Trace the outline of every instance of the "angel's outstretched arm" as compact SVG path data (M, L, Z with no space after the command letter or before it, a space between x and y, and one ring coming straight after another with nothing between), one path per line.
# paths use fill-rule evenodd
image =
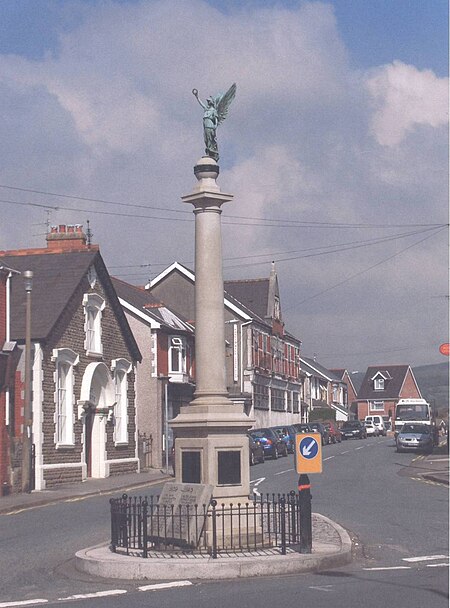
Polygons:
M207 108L206 104L199 99L198 95L198 91L197 89L193 89L192 92L196 98L199 104L205 109Z

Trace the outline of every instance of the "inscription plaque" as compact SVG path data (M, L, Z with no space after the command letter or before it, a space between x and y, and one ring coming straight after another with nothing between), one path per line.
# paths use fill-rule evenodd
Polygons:
M160 539L167 543L182 546L197 546L204 526L213 491L213 485L168 482L164 486L157 505L153 509L148 526L148 536L150 540L156 541Z

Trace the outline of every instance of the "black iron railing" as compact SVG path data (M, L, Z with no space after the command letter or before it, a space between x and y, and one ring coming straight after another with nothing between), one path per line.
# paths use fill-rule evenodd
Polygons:
M130 497L125 494L120 498L110 500L111 514L111 549L115 552L119 550L146 558L164 552L206 554L214 558L227 553L247 553L262 550L269 550L286 555L287 547L300 546L300 505L299 494L293 491L288 494L274 494L256 497L244 503L232 504L220 504L214 499L207 505L194 505L176 506L158 503L158 497Z

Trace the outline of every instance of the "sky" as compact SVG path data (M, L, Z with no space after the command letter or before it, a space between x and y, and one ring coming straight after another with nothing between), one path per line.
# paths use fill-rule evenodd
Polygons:
M218 131L221 190L235 195L222 214L224 279L267 278L274 260L280 285L282 314L288 331L301 339L303 352L327 367L363 371L370 365L446 363L438 345L448 341L448 2L444 0L332 0L320 2L252 0L6 0L0 1L0 213L0 250L45 246L45 233L52 224L88 224L111 274L142 286L175 260L194 268L194 227L192 211L180 199L196 186L192 168L203 153L202 110L190 91L196 87L202 99L223 92L235 81L238 93Z

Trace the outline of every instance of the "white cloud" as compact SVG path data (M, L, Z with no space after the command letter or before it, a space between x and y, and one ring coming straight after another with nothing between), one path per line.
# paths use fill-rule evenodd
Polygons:
M375 72L367 81L367 87L373 98L376 108L372 120L372 130L375 137L381 145L391 146L399 144L409 132L413 131L419 124L436 128L448 123L448 97L449 83L448 78L439 78L430 70L419 70L414 66L408 65L395 60L392 64L380 67Z
M337 352L352 340L378 348L389 338L389 330L376 330L390 317L402 317L403 334L414 336L422 311L405 310L395 294L395 280L403 285L426 284L429 293L441 293L446 270L441 238L413 249L400 263L387 262L316 298L307 299L412 243L412 239L318 257L302 257L314 248L341 245L403 230L376 228L373 224L443 222L447 215L447 145L443 109L445 80L397 62L366 75L353 71L331 5L319 2L303 3L294 8L243 8L220 13L202 0L159 0L128 3L75 4L83 14L72 31L61 31L59 47L39 61L0 55L0 139L0 183L29 188L158 207L162 210L108 206L0 190L0 197L59 206L50 216L51 223L84 223L87 217L108 266L137 265L122 277L143 284L149 277L139 264L152 263L148 272L154 275L174 259L193 264L193 217L180 200L196 183L191 169L203 152L202 111L190 92L194 86L202 98L226 89L235 80L239 89L226 121L218 129L221 171L219 186L236 197L224 207L224 253L237 264L263 260L263 265L227 269L227 277L268 276L271 259L295 258L277 263L287 329L321 352ZM3 204L0 228L0 248L45 246L42 223L48 218L42 209ZM231 215L283 218L283 228L225 224ZM327 222L372 224L367 228L327 228ZM296 227L293 220L324 223L316 227ZM98 215L92 211L128 213L121 217ZM361 311L371 319L363 328ZM346 365L346 361L325 361L329 364ZM430 361L430 351L424 351L423 361ZM332 337L333 349L326 347Z

